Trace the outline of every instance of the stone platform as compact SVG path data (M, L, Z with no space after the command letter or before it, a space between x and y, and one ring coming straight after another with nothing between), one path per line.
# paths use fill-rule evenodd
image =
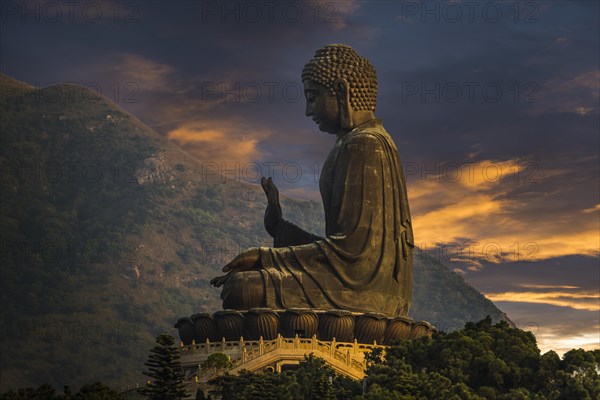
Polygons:
M293 369L310 353L325 360L337 373L355 379L363 379L366 365L364 354L375 348L384 348L396 340L409 339L432 335L436 330L431 324L404 317L389 318L381 314L366 313L354 313L342 310L325 310L303 309L274 310L261 308L244 311L224 310L213 313L201 313L179 319L175 326L179 331L181 342L180 352L182 366L186 372L187 384L192 393L219 372L212 369L203 369L202 365L211 354L222 353L228 356L232 364L231 373L235 373L243 369L251 371L270 370L280 372L286 369Z
M343 310L331 310L299 309L275 310L259 308L245 311L223 310L212 313L200 313L179 319L175 325L179 332L181 341L185 347L194 343L229 341L238 341L242 338L249 340L273 340L280 335L285 338L310 338L314 336L318 339L324 341L352 342L389 345L396 340L417 338L423 336L430 336L437 329L425 321L415 321L406 317L389 318L382 314L370 313L355 313Z

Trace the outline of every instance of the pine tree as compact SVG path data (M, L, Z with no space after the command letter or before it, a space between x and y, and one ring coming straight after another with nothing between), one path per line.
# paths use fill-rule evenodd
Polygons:
M299 369L296 371L295 376L302 389L304 399L310 400L314 399L325 400L335 399L335 395L332 384L334 372L329 366L327 366L324 360L315 356L312 352L311 354L305 356L304 360L299 365Z
M177 400L188 396L185 391L183 383L184 375L179 359L180 357L174 339L171 335L165 333L160 335L156 338L157 346L150 350L150 354L148 360L145 364L148 368L147 372L142 373L152 379L144 387L140 389L139 393L151 400Z

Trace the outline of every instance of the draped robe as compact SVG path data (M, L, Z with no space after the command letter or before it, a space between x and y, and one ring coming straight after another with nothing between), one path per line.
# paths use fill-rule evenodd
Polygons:
M412 288L412 250L414 243L404 177L400 160L395 144L378 119L373 119L338 137L322 169L319 183L326 220L326 238L319 238L284 220L277 226L273 247L260 247L260 255L262 290L264 294L260 305L275 309L298 307L329 309L333 308L361 312L375 312L393 316L407 315L410 304Z

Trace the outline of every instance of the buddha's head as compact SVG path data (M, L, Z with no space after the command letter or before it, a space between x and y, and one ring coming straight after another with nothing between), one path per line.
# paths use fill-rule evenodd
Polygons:
M321 131L333 133L351 129L363 122L373 119L376 105L377 87L377 79L375 69L367 59L357 54L350 46L339 44L332 44L319 49L314 56L304 67L302 77L306 99L306 115L311 116L318 125Z

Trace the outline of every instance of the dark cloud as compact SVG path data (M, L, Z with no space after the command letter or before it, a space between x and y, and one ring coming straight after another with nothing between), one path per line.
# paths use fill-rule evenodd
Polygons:
M574 255L540 260L533 262L508 262L496 264L483 261L484 268L476 271L470 271L458 262L453 262L448 264L466 270L465 279L484 293L491 293L521 291L529 291L536 286L547 285L548 289L539 289L545 291L553 291L553 287L570 286L586 292L598 291L600 286L600 276L597 257L578 256Z

